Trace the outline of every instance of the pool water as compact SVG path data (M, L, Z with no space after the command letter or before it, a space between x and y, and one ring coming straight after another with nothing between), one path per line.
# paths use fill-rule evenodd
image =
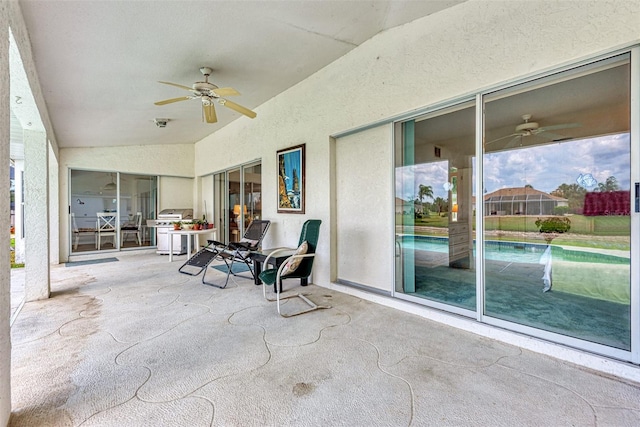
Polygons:
M524 263L539 263L547 248L547 244L539 244L520 242L498 241L485 241L484 259L498 261ZM629 264L629 258L584 251L570 250L552 245L552 255L554 259L561 261L616 264ZM407 235L399 237L403 248L448 254L449 250L448 238L444 237L418 236ZM474 240L474 256L476 255L475 244Z

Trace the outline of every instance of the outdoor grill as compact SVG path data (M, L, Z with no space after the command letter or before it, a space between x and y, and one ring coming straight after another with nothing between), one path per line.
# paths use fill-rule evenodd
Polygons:
M147 220L147 226L156 228L157 232L157 254L169 254L169 236L167 232L173 228L173 222L180 221L189 221L193 219L193 209L179 208L173 209L165 209L159 212L156 220ZM183 235L173 235L173 255L179 255L187 252L187 236Z

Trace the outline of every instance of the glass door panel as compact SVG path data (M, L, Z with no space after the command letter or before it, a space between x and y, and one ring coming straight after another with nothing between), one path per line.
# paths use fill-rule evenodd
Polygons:
M234 242L238 242L243 234L243 228L242 220L246 206L243 205L242 200L240 169L234 169L227 172L228 182L228 199L229 237L229 241Z
M244 177L244 204L247 208L246 213L243 211L245 228L253 219L260 219L262 215L261 208L261 164L257 164L243 167Z
M226 174L224 173L218 173L214 175L213 193L214 207L214 226L216 229L219 240L225 243L229 241L229 226L230 216L228 210L228 206L226 202L227 187L226 182Z
M628 351L631 347L630 318L630 206L631 174L630 115L630 68L628 54L485 96L485 127L483 165L484 315L518 324Z
M70 170L70 213L69 222L71 253L79 253L100 250L112 250L118 248L117 233L105 232L105 236L99 235L98 213L110 213L117 218L117 173L77 170ZM100 248L97 246L100 239Z
M145 175L124 174L120 174L120 217L120 228L121 248L134 248L155 245L155 233L146 226L147 219L154 219L157 193L157 177Z
M476 310L476 286L474 252L474 218L475 212L473 187L475 142L475 108L472 102L403 123L397 134L395 148L396 167L395 171L396 193L396 292L465 310Z

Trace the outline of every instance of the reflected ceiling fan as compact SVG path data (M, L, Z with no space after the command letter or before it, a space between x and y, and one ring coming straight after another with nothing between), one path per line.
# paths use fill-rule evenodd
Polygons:
M556 134L550 131L581 127L581 124L577 123L569 123L546 126L540 126L538 122L529 121L533 116L529 114L525 114L521 116L524 122L516 126L514 133L493 140L486 143L485 145L489 145L508 138L513 138L503 148L508 148L515 143L518 142L522 143L522 138L533 136L540 136L552 141L562 141L570 138L562 135Z
M223 97L241 95L236 90L230 87L221 88L209 82L208 77L212 74L212 69L208 67L203 67L199 69L205 77L205 82L196 82L190 87L174 83L161 81L159 83L170 85L192 92L192 95L188 95L156 102L155 105L164 105L176 102L194 99L200 99L202 104L204 121L207 123L217 123L217 117L214 106L214 102L218 102L219 104L236 111L248 117L252 118L256 118L256 113L247 108L226 99Z

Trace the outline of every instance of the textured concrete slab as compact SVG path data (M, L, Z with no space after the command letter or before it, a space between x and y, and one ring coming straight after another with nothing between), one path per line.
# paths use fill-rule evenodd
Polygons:
M52 299L25 304L12 329L12 426L182 426L343 425L356 426L489 425L494 426L587 425L640 426L640 385L609 378L557 360L314 285L303 289L314 302L334 307L291 318L279 317L274 303L263 299L261 288L248 279L233 278L226 290L200 284L201 278L178 274L179 260L170 264L166 257L149 254L125 254L118 262L52 269ZM207 278L224 281L225 274L212 269ZM283 301L283 311L293 310L297 300Z

